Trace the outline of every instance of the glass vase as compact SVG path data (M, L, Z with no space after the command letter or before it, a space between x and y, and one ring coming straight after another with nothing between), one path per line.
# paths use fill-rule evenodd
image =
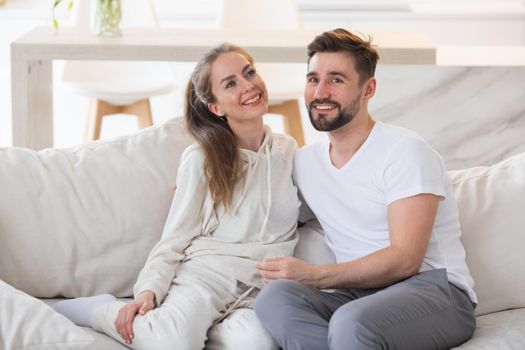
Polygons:
M94 5L95 9L94 14L93 31L93 35L110 37L122 35L119 27L121 19L121 0L94 0Z

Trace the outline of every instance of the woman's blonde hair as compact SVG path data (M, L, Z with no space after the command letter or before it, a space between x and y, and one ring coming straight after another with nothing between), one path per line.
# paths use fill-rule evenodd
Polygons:
M217 102L212 93L211 74L211 66L219 56L225 53L234 52L241 54L253 65L254 59L243 49L237 46L229 44L223 44L209 51L200 59L195 68L188 83L185 99L185 117L188 130L204 151L204 165L210 191L215 204L222 204L227 209L231 204L235 185L243 176L240 160L240 155L237 140L225 117L220 117L212 113L208 108L208 103Z

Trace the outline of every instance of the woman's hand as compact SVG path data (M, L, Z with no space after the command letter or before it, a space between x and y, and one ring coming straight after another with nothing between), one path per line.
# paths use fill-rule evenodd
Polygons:
M133 322L137 314L143 315L155 308L155 304L154 300L155 296L153 292L148 289L137 296L137 298L128 304L124 306L119 310L115 323L116 330L127 344L131 344L134 336L133 331Z

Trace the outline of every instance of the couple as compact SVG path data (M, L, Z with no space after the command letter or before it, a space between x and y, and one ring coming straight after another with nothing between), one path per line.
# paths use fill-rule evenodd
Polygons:
M375 70L378 54L370 43L343 29L336 29L317 36L308 46L308 70L306 76L305 99L311 122L317 130L328 132L329 140L303 148L296 153L296 144L290 137L271 133L262 123L268 106L267 91L250 55L238 46L222 45L208 52L197 64L187 88L185 115L188 129L198 143L186 149L181 158L176 191L161 239L151 252L134 288L135 299L127 304L106 295L68 300L54 307L80 325L91 326L136 349L202 349L208 337L220 337L221 320L238 317L243 309L247 332L237 337L250 337L250 331L265 334L267 343L253 344L253 348L281 347L286 349L447 349L469 340L475 328L474 310L476 298L460 240L458 215L446 170L440 157L425 141L407 130L374 121L366 108L376 89ZM291 256L297 241L297 223L315 218L320 221L337 263L329 265L311 265ZM233 348L231 344L223 343L224 348Z

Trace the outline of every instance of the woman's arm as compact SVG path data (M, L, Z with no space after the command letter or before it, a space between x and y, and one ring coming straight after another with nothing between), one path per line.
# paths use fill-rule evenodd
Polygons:
M191 146L182 154L177 181L177 187L160 241L156 245L149 254L147 261L138 278L134 288L134 293L136 297L146 290L152 291L158 304L162 303L168 291L180 263L184 256L184 250L191 244L192 240L202 234L203 221L204 215L203 210L208 191L208 185L204 174L203 159L200 149Z

